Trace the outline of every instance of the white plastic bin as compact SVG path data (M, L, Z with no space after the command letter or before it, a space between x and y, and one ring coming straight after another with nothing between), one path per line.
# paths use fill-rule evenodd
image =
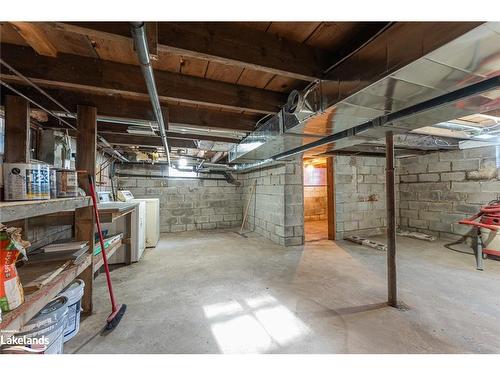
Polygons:
M66 327L64 331L64 342L68 341L72 338L78 333L80 324L81 306L81 299L84 293L85 284L83 280L76 279L61 292L59 296L64 296L68 298L68 307L67 322Z

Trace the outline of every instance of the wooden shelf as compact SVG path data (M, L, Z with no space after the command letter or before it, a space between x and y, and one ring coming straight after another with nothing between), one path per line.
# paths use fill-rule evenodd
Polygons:
M122 245L122 240L118 240L116 243L106 249L105 249L108 261ZM96 272L104 263L103 259L102 252L94 256L94 262L93 271Z
M24 201L0 202L0 222L4 223L6 222L55 213L57 212L74 210L78 208L85 207L90 205L90 197L75 197L73 198L63 198L35 201Z
M62 272L46 285L34 292L25 296L25 300L23 304L17 308L9 312L2 315L3 320L0 324L0 328L1 334L5 337L11 336L24 325L34 316L51 300L56 296L91 264L91 255L90 253L79 263L71 266ZM56 270L57 266L51 265L44 266L34 265L30 267L28 263L18 269L21 280L21 283L27 284L32 280L36 279L39 275L45 273L47 268Z

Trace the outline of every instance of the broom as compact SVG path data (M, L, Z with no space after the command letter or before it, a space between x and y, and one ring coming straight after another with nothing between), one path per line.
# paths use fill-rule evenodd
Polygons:
M95 216L101 248L108 289L112 307L112 312L108 317L106 321L105 331L110 331L117 327L121 320L125 312L126 308L126 304L116 304L113 291L112 286L108 264L100 222L97 204L96 194L93 179L91 175L88 175L91 197L93 204L93 208Z

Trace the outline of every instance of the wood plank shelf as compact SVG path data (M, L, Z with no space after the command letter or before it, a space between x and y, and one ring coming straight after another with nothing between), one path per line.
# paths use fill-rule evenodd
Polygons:
M35 201L22 201L0 202L0 222L4 223L17 220L44 215L52 214L57 212L74 210L78 208L86 207L90 205L90 197L74 197L70 198L63 198Z
M90 253L79 263L71 266L63 271L50 282L36 291L25 296L25 300L23 304L17 308L9 312L2 315L3 320L0 324L0 334L7 338L12 335L24 325L34 316L49 302L56 296L91 264L91 255ZM19 268L19 273L22 282L28 283L30 279L35 279L41 273L46 271L45 267L31 266L27 265ZM52 266L51 269L56 269L56 266Z
M106 249L105 249L108 261L122 245L122 242L123 241L119 240L111 246ZM102 252L94 256L94 262L93 269L95 273L103 264L104 264Z

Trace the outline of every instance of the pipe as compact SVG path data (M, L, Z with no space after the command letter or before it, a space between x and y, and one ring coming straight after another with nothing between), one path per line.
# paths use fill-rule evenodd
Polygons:
M169 167L171 163L167 138L163 116L157 91L155 81L153 69L151 63L149 54L144 22L131 22L132 30L132 34L135 46L148 91L155 116L158 124L160 135L166 154Z
M102 136L98 135L97 136L102 143L106 146L112 150L113 154L121 160L125 162L126 162L130 161L119 152L113 148L113 146L106 141Z
M31 86L58 106L62 109L67 113L70 113L70 111L58 101L50 95L44 90L28 78L11 66L4 60L0 57L0 63L6 67L16 75L19 77Z
M52 111L47 109L33 100L28 97L5 82L0 80L0 84L4 86L16 94L22 97L31 103L44 111L57 119L62 123L63 123L74 130L78 132L79 132L78 129L68 122L63 119Z
M386 133L386 199L387 229L387 261L388 283L388 305L394 307L398 306L397 290L396 257L396 221L395 186L394 150L394 141L393 132L391 131Z
M500 128L500 124L497 123L493 125L485 127L480 127L469 125L450 122L443 122L431 126L431 127L443 129L453 130L474 133L475 136L488 133L496 130Z

